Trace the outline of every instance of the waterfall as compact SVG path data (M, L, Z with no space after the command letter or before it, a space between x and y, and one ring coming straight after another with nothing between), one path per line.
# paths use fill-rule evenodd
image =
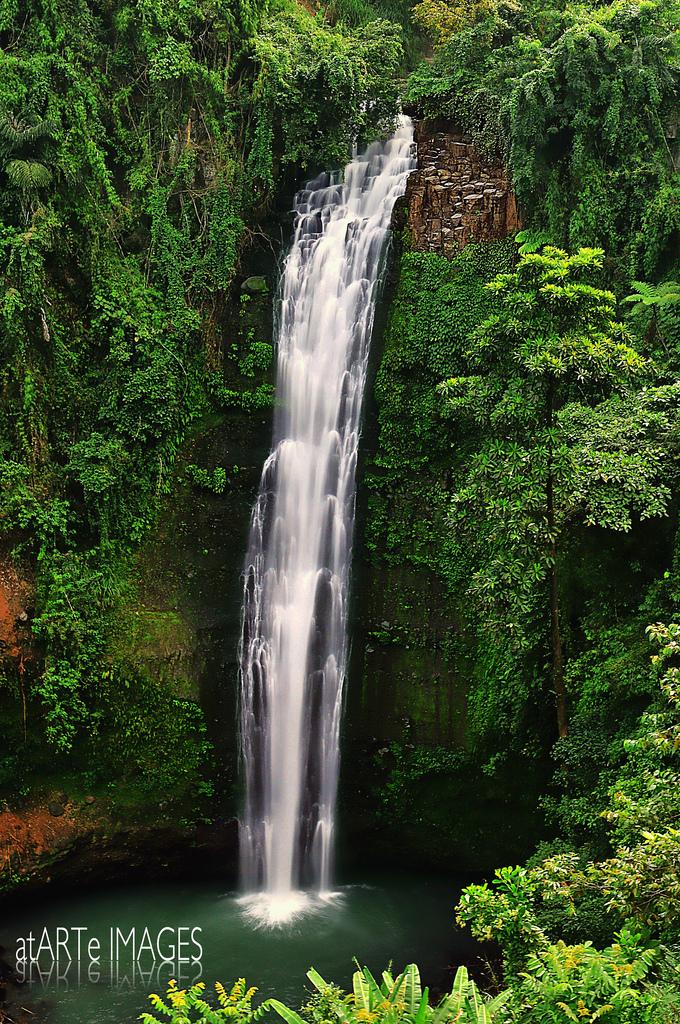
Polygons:
M327 894L331 886L334 813L339 767L339 737L347 654L347 604L355 503L355 480L362 406L375 307L393 207L415 165L412 122L403 116L396 134L386 143L375 143L349 163L341 177L322 175L296 195L294 237L283 267L278 318L277 408L272 451L264 464L258 497L253 511L244 579L240 712L241 747L247 801L240 825L242 883L253 915L273 924L291 917L309 900L307 893Z

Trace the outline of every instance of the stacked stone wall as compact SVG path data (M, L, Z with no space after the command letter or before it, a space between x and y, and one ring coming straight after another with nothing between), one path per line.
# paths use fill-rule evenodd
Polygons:
M435 252L452 258L469 242L501 239L520 230L520 223L515 196L509 184L507 172L503 166L485 159L469 139L446 124L424 121L417 124L418 169L409 179L405 195L412 246L416 251Z

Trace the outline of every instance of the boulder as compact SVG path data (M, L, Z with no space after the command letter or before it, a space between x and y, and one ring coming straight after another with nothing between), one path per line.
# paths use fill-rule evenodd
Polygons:
M241 286L241 292L251 295L263 294L268 292L269 288L266 278L263 276L251 276L244 280Z

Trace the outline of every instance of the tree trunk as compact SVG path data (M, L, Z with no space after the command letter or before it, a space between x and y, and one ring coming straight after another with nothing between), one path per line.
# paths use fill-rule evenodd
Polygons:
M548 531L550 539L549 560L550 614L551 627L552 681L556 704L558 734L561 739L568 735L568 712L567 697L564 674L564 655L560 622L560 611L559 588L557 569L557 548L555 522L554 478L552 452L552 440L549 434L548 459L548 474L546 488L546 507ZM548 430L552 430L554 415L554 380L548 385L547 402L547 416Z
M568 734L568 719L567 696L564 675L564 657L560 625L559 591L557 574L555 561L556 557L556 549L553 543L551 550L552 563L549 574L550 591L551 636L552 658L552 678L556 704L558 732L559 737L564 739Z

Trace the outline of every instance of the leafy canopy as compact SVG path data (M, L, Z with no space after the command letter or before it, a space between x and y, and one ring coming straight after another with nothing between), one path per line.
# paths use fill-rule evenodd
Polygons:
M526 4L500 4L485 19L473 18L475 7L465 9L470 19L456 22L454 35L444 30L445 43L435 49L434 60L421 62L409 81L406 98L428 116L443 116L468 133L486 154L500 156L509 167L526 226L546 232L551 240L570 246L602 246L613 255L625 255L650 278L663 266L664 257L674 260L680 235L680 181L666 137L667 124L672 120L678 93L678 0L647 0L634 4L616 2L595 6L572 2L556 7L537 0Z
M668 480L673 471L663 442L671 437L677 409L678 385L633 390L633 383L651 374L651 366L633 346L631 336L622 322L615 319L615 296L593 282L604 261L601 250L582 249L572 255L548 245L541 252L521 254L516 271L498 276L487 288L499 299L499 309L474 334L466 359L473 373L448 379L439 387L449 416L480 431L480 444L470 460L466 477L451 498L452 520L486 556L472 578L472 589L487 611L502 611L500 622L521 638L521 618L537 614L537 589L555 563L554 544L576 523L627 532L635 520L666 515L671 493Z

